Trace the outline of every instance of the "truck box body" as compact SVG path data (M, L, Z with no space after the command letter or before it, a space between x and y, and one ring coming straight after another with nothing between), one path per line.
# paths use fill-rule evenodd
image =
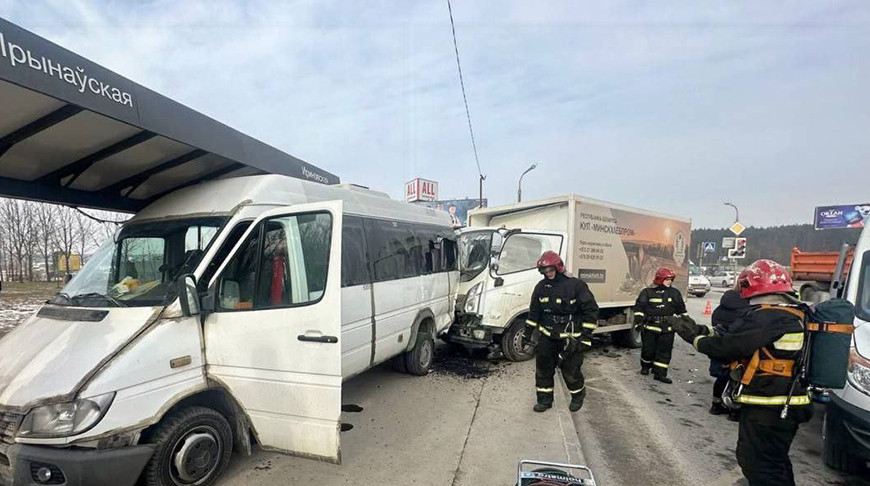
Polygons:
M833 278L839 255L839 252L804 252L796 247L791 251L790 264L792 275L794 280L806 281L831 282ZM849 251L846 257L843 273L848 275L854 254L854 249Z
M667 266L678 274L673 285L685 294L688 283L688 249L690 240L691 220L652 212L574 195L553 198L512 205L471 210L469 214L469 226L517 228L526 227L568 232L566 266L572 274L581 278L588 284L601 308L631 307L642 288L651 284L656 269Z

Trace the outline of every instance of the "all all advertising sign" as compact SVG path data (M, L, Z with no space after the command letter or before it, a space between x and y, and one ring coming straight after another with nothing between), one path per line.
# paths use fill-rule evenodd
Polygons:
M438 182L417 178L405 184L405 192L406 202L416 202L421 201L428 202L437 200L438 196Z
M815 208L814 221L814 226L816 230L845 228L863 228L865 219L870 215L870 203L856 204L833 206L823 206Z

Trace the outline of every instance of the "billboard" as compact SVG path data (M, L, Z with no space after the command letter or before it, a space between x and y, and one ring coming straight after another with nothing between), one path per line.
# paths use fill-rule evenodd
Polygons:
M454 228L459 228L467 225L468 212L472 209L477 209L481 200L477 199L469 199L440 200L425 202L420 202L414 203L427 207L447 212L450 214ZM487 207L487 199L482 199L483 207Z
M410 181L405 184L405 194L406 202L419 202L417 201L433 202L437 200L438 194L438 182L417 178L411 181Z
M870 214L870 203L858 204L816 207L814 214L814 226L816 230L847 228L864 228L864 222Z

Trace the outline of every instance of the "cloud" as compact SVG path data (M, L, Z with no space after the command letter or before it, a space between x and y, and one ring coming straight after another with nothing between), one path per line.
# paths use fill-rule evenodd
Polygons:
M737 202L746 224L762 225L809 221L814 205L866 201L866 173L858 172L870 157L866 80L870 71L870 7L862 3L655 2L548 2L545 8L530 2L452 2L470 107L491 205L512 202L519 174L533 161L541 164L523 180L525 199L571 192L694 218L695 226L721 226L730 222L731 212L721 201ZM403 182L417 176L438 180L443 197L476 197L478 181L459 87L446 2L113 2L59 1L0 3L0 15L155 90L268 143L340 175L346 181L360 183L401 196Z

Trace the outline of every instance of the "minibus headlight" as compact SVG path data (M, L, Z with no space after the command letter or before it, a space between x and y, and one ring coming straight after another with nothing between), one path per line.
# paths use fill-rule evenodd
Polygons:
M19 437L65 437L79 434L90 429L101 420L113 400L115 393L111 392L106 394L86 399L80 399L70 402L41 406L32 409L23 420L18 433Z
M848 373L848 380L853 387L866 394L870 395L870 360L860 355L854 346L850 350Z
M478 313L483 286L483 282L479 282L470 288L467 294L464 306L464 312L472 314Z

